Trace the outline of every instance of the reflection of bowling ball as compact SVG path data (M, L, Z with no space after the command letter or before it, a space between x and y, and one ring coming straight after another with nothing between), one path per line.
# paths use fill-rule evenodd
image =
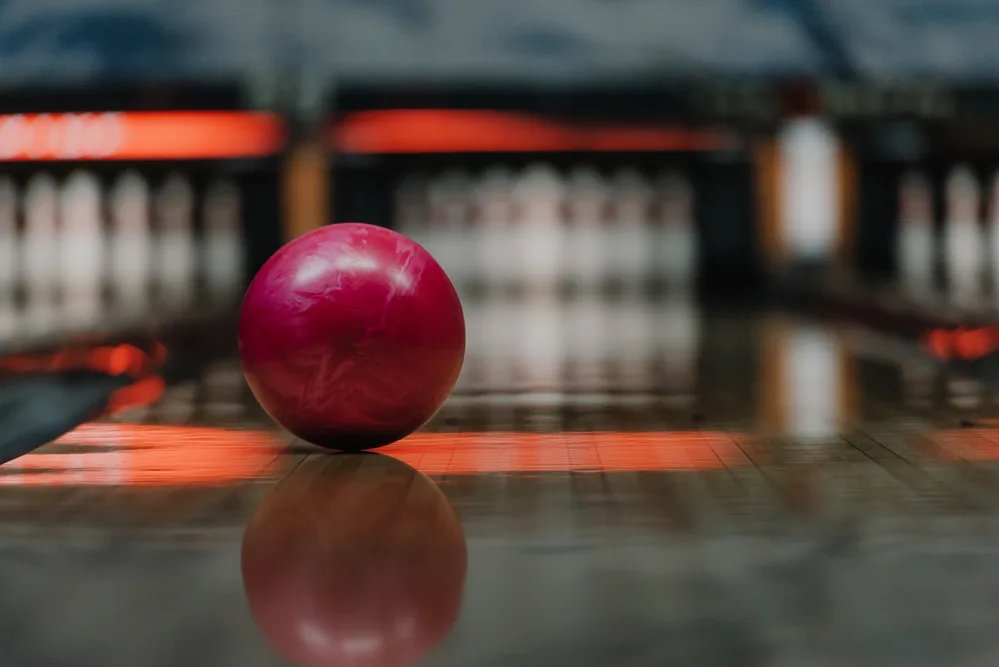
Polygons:
M239 330L240 351L247 379L256 398L273 418L298 437L315 444L338 449L366 449L387 444L413 433L438 411L456 383L465 353L465 327L461 304L448 276L426 250L407 238L384 228L352 223L327 226L308 233L287 244L265 263L250 285L242 307Z
M435 648L448 634L460 611L468 557L461 526L445 496L430 479L395 458L373 454L344 454L312 457L280 481L259 505L244 534L241 567L251 612L259 628L280 651L296 663L309 666L390 667L407 663Z

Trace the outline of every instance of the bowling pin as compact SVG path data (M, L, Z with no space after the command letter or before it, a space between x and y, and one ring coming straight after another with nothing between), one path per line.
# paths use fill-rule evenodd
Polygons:
M473 222L468 231L468 253L474 268L469 270L470 280L477 288L477 298L465 300L466 318L469 340L469 352L460 381L462 390L481 392L510 390L513 385L512 353L514 349L509 306L502 293L508 288L512 261L508 236L513 214L510 194L512 177L509 171L502 167L493 167L486 170L475 183L472 193Z
M441 265L450 278L452 272L447 265L447 259L442 256L440 239L443 235L443 229L448 212L447 208L448 200L446 182L442 182L443 178L439 174L432 177L427 181L426 200L427 212L425 229L422 236L422 245Z
M539 164L528 167L518 178L514 190L514 198L517 211L517 223L514 228L520 263L520 280L527 292L534 293L556 294L564 277L563 259L565 240L565 228L562 222L562 213L564 199L563 184L557 172L549 166Z
M597 393L609 391L608 365L617 348L610 345L611 338L608 331L611 317L601 294L597 292L581 292L566 304L566 330L565 335L566 357L566 384L580 391Z
M487 321L489 311L486 300L479 298L467 299L463 304L466 327L466 355L459 378L454 391L455 395L489 391L498 389L489 384L490 379L487 359L498 352L495 340L499 332L490 326L498 323Z
M613 338L618 351L615 362L614 379L618 392L642 392L651 390L654 384L660 332L657 328L660 313L658 304L650 303L644 293L628 291L608 309L613 326ZM678 361L681 353L674 349L668 353ZM676 330L680 322L673 320L668 323Z
M153 242L150 215L149 189L145 180L135 171L128 171L118 178L111 191L111 212L110 253L109 270L112 296L117 314L129 322L139 315L150 305L150 290L153 267Z
M453 169L445 172L431 183L429 195L431 207L430 229L429 242L432 248L427 248L442 266L460 294L464 293L468 271L472 267L469 254L471 249L467 247L467 232L471 210L470 205L472 184L470 175L465 170Z
M828 124L817 118L800 118L788 122L779 134L778 147L782 162L779 210L783 238L787 239L794 264L824 264L830 262L837 241L839 213L838 141L835 133Z
M900 190L900 221L897 242L899 269L902 289L909 298L925 301L933 294L935 279L935 243L933 225L933 212L932 191L929 183L923 175L913 172L906 175L902 180Z
M194 197L191 186L185 178L176 174L169 177L157 195L155 204L158 227L157 231L158 251L156 276L162 305L171 310L180 310L191 306L195 298L196 278L196 248L193 226Z
M517 326L518 304L507 299L497 298L488 298L470 303L465 309L471 311L471 317L466 320L476 325L476 333L469 339L481 341L478 349L470 347L469 351L478 369L479 388L487 391L503 393L513 391L515 387L515 368L520 350L517 337L520 333Z
M475 192L475 203L477 223L474 227L472 242L474 249L473 256L477 258L476 264L484 293L490 295L505 290L518 269L517 253L519 249L511 244L511 230L514 222L515 212L512 198L513 176L507 168L493 167L484 173L477 184Z
M59 277L58 206L58 188L55 179L47 173L37 173L26 184L24 199L24 228L21 237L21 270L25 288L25 318L26 334L34 336L49 334L57 324L56 309Z
M75 171L65 182L60 195L60 250L62 311L67 326L73 329L84 329L96 326L104 315L103 296L105 281L105 239L101 187L95 176L83 171Z
M17 209L17 190L12 180L8 178L0 178L0 342L5 342L15 337L17 326L16 293L18 282L19 260Z
M668 394L684 402L694 401L700 356L701 328L701 315L695 296L688 292L675 290L668 293L662 301L655 304L654 344L659 363L653 365L661 369L663 384Z
M974 307L981 299L984 239L979 219L980 188L974 173L966 166L961 165L953 169L946 182L945 249L945 264L950 298L953 304L962 307Z
M481 309L472 307L471 304L480 302L476 300L467 300L462 304L466 330L466 353L458 379L451 395L461 395L473 392L481 385L482 375L481 354L473 354L472 350L481 353L483 337L481 314Z
M639 172L633 169L622 169L613 178L612 189L614 201L614 231L612 251L615 255L615 271L625 294L641 293L648 277L651 257L649 251L651 232L647 225L650 217L650 190Z
M242 231L240 193L235 184L229 181L218 181L210 186L205 195L204 208L204 255L205 277L207 292L213 303L223 305L230 305L238 299L243 288L245 260L245 243Z
M994 176L990 187L989 216L988 224L991 253L990 260L993 299L999 301L999 171Z
M426 237L429 213L428 208L428 185L427 178L421 175L407 175L396 187L394 193L394 218L396 226L396 230L405 235L426 248L427 241Z
M567 177L567 213L569 230L566 239L566 276L576 291L582 294L597 294L604 288L606 247L610 237L605 223L608 213L608 187L601 175L593 168L577 167Z
M565 364L565 333L566 315L564 306L561 302L550 299L547 292L530 292L525 300L518 303L518 320L519 329L514 339L517 343L517 389L524 392L559 393L563 390L563 375Z
M661 282L671 292L682 292L691 289L696 281L698 258L698 251L694 215L693 191L689 181L679 172L667 172L659 178L657 186L657 223L653 241L657 282Z

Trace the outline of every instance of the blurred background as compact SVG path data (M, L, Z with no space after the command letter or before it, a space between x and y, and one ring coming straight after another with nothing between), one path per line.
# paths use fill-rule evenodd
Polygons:
M694 4L645 0L556 0L487 6L454 0L230 2L0 4L2 112L0 119L0 333L7 339L132 320L146 304L158 316L236 299L243 282L281 242L318 225L350 219L390 226L421 240L438 256L466 295L613 292L625 299L632 293L745 292L801 272L903 284L908 293L983 306L992 290L993 158L997 146L992 33L999 16L989 1L708 0Z
M841 336L826 329L793 333L746 314L764 309L846 318L912 343L927 345L937 360L980 360L999 345L991 325L999 290L999 98L992 36L999 14L988 0L704 0L695 4L656 0L513 0L500 7L458 0L315 0L212 2L0 4L0 348L13 354L186 327L187 376L208 372L199 389L176 387L182 403L221 387L237 403L246 399L228 332L248 279L281 244L320 225L353 220L391 227L418 240L441 261L463 298L469 329L469 354L450 408L460 423L476 406L657 405L665 401L699 412L705 403L747 413L807 396L801 411L765 409L762 423L799 434L834 432L851 381ZM920 370L894 373L895 387Z
M237 304L246 280L281 243L319 225L348 220L390 226L419 240L441 260L465 299L473 342L462 391L549 391L561 387L613 390L609 362L622 362L630 390L653 384L664 359L694 358L703 300L805 294L918 305L916 309L988 311L999 284L995 159L999 146L994 31L999 15L989 0L835 0L555 0L487 5L459 0L342 0L150 2L0 3L0 338L13 350L86 332L140 328L223 311Z
M0 3L0 340L14 350L88 333L139 329L232 312L248 278L281 243L319 225L350 220L389 226L420 241L442 262L465 299L472 343L458 393L640 392L692 380L707 302L780 298L797 305L830 302L843 306L983 317L999 293L995 158L998 147L993 33L999 14L989 0L893 0L877 3L841 0L556 0L488 5L460 0L315 0L212 2Z
M464 614L437 664L839 664L996 664L994 578L993 524L934 524L938 518L994 517L997 503L996 352L999 340L999 5L991 0L322 0L0 0L0 459L1 578L0 642L15 664L285 665L252 630L237 567L243 527L274 482L304 457L256 406L240 372L233 322L248 279L281 244L319 226L348 220L384 225L415 238L440 260L463 298L469 351L455 394L424 431L366 460L394 480L424 472L442 517L460 517L470 559ZM406 526L427 519L365 476L328 469L313 456L323 488L348 486ZM454 539L449 585L464 586L465 544ZM329 520L318 508L296 525L308 535Z

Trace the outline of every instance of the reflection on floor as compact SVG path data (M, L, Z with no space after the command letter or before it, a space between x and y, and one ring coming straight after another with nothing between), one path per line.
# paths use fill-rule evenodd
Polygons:
M326 610L363 617L368 665L395 646L395 656L432 652L423 665L673 665L984 665L999 659L992 619L999 615L999 567L999 422L993 422L996 393L975 381L950 376L908 351L878 345L859 333L785 318L693 309L681 336L668 333L675 323L655 303L631 310L595 307L589 317L634 337L622 348L591 326L568 325L552 340L535 335L570 321L569 311L511 310L495 317L510 329L470 326L471 336L496 336L473 352L456 396L423 432L379 452L399 462L380 470L377 456L330 467L321 454L276 432L253 404L232 358L220 356L196 378L171 385L159 402L83 426L46 447L0 469L0 572L6 591L0 602L0 640L13 665L285 665L290 646L265 612L249 610L240 570L243 529L266 500L283 514L262 548L279 573L305 571L311 548L335 567L358 568L351 609ZM462 610L452 630L444 613L401 584L400 544L434 558L429 520L448 506L460 519L468 555ZM361 603L368 593L400 603L384 612L384 629ZM417 503L400 480L421 478L429 476ZM447 499L431 502L433 486Z

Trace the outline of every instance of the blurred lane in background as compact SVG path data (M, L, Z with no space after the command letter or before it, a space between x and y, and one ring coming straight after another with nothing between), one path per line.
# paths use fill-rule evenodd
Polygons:
M8 585L0 609L0 641L15 665L284 665L276 646L312 651L341 648L375 666L433 651L426 664L893 664L995 664L993 581L999 358L999 94L995 7L984 0L700 0L513 0L494 6L462 0L249 0L13 3L0 1L0 458L0 573ZM387 226L418 240L441 262L462 297L469 335L465 366L450 401L423 430L370 456L333 459L276 428L251 397L239 364L234 321L247 281L281 244L320 226L348 220Z

